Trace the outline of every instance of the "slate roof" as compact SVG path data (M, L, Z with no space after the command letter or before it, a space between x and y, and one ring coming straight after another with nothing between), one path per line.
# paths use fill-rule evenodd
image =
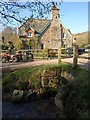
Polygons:
M19 29L21 32L22 33L27 30L31 28L33 28L35 32L35 36L39 36L48 28L51 23L51 20L41 19L28 19L23 25L19 27ZM22 35L23 37L23 34Z
M24 36L24 34L23 33L29 29L31 28L34 29L35 33L35 36L39 36L43 35L41 34L45 32L44 31L50 26L52 20L42 19L26 19L28 20L24 23L23 24L23 25L19 27L19 31L21 31L19 35L20 36ZM72 35L71 33L70 30L67 29L61 21L60 20L60 24L62 24L63 28L68 32L71 37Z

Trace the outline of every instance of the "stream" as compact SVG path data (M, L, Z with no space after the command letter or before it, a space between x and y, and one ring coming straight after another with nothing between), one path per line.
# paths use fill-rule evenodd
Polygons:
M22 118L56 118L57 114L57 108L54 102L54 97L53 97L46 99L42 99L35 101L31 101L27 103L19 103L17 104L6 101L3 101L2 104L2 117L3 119L7 118L9 119L13 118L11 119L15 118L13 119Z

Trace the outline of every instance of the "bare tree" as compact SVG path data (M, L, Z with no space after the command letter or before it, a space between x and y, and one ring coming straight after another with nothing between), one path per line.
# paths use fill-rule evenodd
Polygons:
M14 25L15 21L16 21L20 23L22 23L28 18L26 17L35 18L45 18L50 11L50 9L52 2L41 2L40 0L36 1L38 0L34 0L34 2L22 2L18 0L19 1L13 0L9 0L5 1L7 0L2 0L0 3L0 23L4 25L8 24L12 24L13 23ZM28 12L28 14L27 16L25 12ZM61 4L62 0L61 2L58 3Z
M16 33L15 32L16 30L15 29L10 27L11 26L7 26L7 28L6 26L2 32L2 42L4 43L8 43L10 41L14 43L17 43L18 41L18 37Z

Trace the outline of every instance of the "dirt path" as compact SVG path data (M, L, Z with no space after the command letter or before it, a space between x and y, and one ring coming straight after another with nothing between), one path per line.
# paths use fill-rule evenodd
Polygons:
M0 66L0 68L2 71L3 72L7 72L7 71L21 68L33 66L46 65L51 65L58 64L58 60L56 59L52 59L50 60L41 60L29 62L25 62L15 63L6 63L1 65L3 66ZM78 59L78 65L83 68L87 70L90 70L90 60L89 59L79 58ZM60 61L65 62L73 64L73 58L65 58Z

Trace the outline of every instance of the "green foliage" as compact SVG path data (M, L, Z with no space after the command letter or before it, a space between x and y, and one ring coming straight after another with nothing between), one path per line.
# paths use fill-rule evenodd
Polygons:
M20 50L22 46L22 41L19 39L17 43L14 43L15 48L16 50Z
M74 117L83 118L88 118L88 98L90 98L90 92L89 94L90 89L89 86L90 72L85 70L80 69L76 69L78 70L74 72L76 73L77 71L77 76L75 80L72 82L71 87L72 85L70 96L69 95L65 101L65 112L69 118L70 117L76 118Z
M49 49L45 48L42 50L42 54L47 54L48 50Z
M87 43L83 43L80 47L82 47L82 48L84 47L89 43L85 44Z
M7 50L8 48L8 46L7 45L3 43L1 46L2 50Z
M15 84L14 84L16 80L15 74L11 73L7 74L9 73L6 74L1 77L3 77L2 80L2 89L4 93L11 92L15 89Z
M34 37L35 38L30 38L30 39L26 41L28 46L31 46L33 50L34 49L37 49L38 47L38 38Z
M15 74L9 73L11 74L7 74L3 77L2 84L3 85L9 84L9 83L14 81L15 79Z
M28 49L28 45L26 40L18 39L18 42L16 43L14 43L15 49L18 50L24 49Z
M20 89L21 90L27 90L29 87L29 82L27 81L18 80L16 83L16 88Z
M32 49L37 49L38 47L38 38L34 37L35 38L28 38L30 39L23 41L25 40L19 39L18 39L17 43L14 43L15 49L19 50L22 49L28 49L31 45Z
M42 87L41 82L41 80L38 80L36 83L36 88L38 88Z
M68 63L65 63L61 62L59 66L62 70L63 71L72 71L73 69L72 65Z
M61 50L62 54L66 54L67 50L65 49L63 49Z
M41 84L41 77L43 70L51 69L51 70L53 69L60 68L60 66L56 65L51 66L53 65L45 66L47 65L40 65L42 66L32 67L25 68L23 69L24 68L17 70L16 70L10 73L4 74L3 75L3 81L2 79L3 88L7 89L7 86L11 86L10 88L12 91L14 87L15 88L24 89L24 90L29 88L29 87L37 89L37 88L41 88L42 87Z
M84 33L77 34L75 35L76 39L76 44L80 47L84 47L84 45L87 45L89 41L88 42L89 38L89 34L90 34L89 32L82 32Z
M90 99L89 89L90 90L89 86L90 72L88 72L84 70L80 71L79 70L79 75L76 80L76 86L79 93L78 93L80 98L83 99L83 98L87 100L89 96Z
M42 87L41 82L42 81L37 79L36 83L35 81L32 81L31 84L31 89L40 89Z
M46 95L51 93L51 89L49 88L42 88L42 95Z

